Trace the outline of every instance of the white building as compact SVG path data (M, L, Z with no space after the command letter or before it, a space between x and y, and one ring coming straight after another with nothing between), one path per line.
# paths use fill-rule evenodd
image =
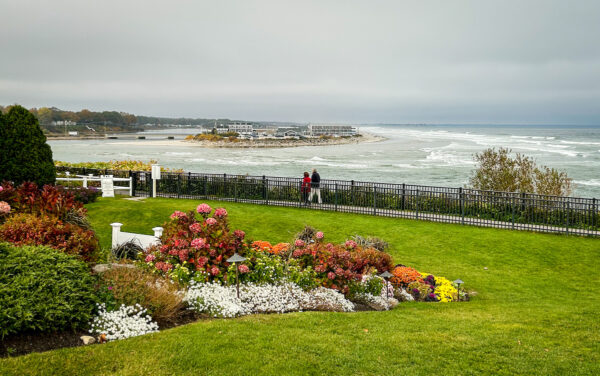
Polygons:
M308 135L313 137L324 136L334 136L338 137L345 136L353 136L357 134L357 130L355 127L347 125L334 125L312 124L308 124Z
M233 122L228 125L228 128L229 132L235 132L241 135L252 135L254 130L253 128L253 124L252 123L244 122Z
M51 124L56 126L63 125L61 126L77 125L77 122L66 120L60 120L58 121L52 121Z

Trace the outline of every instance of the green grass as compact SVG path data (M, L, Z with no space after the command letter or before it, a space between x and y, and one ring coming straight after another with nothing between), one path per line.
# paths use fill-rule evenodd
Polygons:
M228 320L207 320L154 334L113 343L33 354L0 361L0 375L52 374L185 375L263 374L426 375L513 374L533 375L600 374L600 293L599 282L600 240L386 218L244 204L208 202L212 206L225 206L229 212L232 227L244 229L249 237L277 242L290 240L307 223L324 231L328 241L339 242L354 234L380 236L389 242L394 260L451 279L462 278L466 283L466 289L478 292L470 302L445 304L404 303L390 312L332 313L309 312L278 315L260 315ZM164 222L173 210L188 210L197 206L198 201L156 199L134 202L117 199L104 199L88 206L91 221L105 247L110 245L110 222L124 223L123 231L151 233L151 228Z

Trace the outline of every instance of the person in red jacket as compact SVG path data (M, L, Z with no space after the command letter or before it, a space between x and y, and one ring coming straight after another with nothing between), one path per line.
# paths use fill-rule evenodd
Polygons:
M311 190L311 179L308 172L304 172L304 176L302 181L301 190L302 196L302 200L304 203L304 205L308 205L308 200L309 194Z

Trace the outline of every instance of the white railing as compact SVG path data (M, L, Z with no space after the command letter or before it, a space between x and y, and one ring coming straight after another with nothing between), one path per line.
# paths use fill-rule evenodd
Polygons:
M57 181L61 181L69 183L72 182L82 182L82 186L88 188L88 182L96 181L102 183L103 180L109 179L113 181L112 187L113 191L127 191L130 196L134 195L133 194L133 186L131 177L127 178L116 178L111 175L104 176L82 175L76 175L76 177L70 177L68 174L66 178L56 178ZM118 185L114 185L114 182L128 182L128 186ZM104 189L103 191L103 196L105 196Z
M121 232L122 223L111 223L112 229L112 249L124 243L131 241L137 242L144 249L145 249L152 245L156 244L160 244L160 237L162 236L163 228L159 227L152 228L154 235L148 235L125 232Z

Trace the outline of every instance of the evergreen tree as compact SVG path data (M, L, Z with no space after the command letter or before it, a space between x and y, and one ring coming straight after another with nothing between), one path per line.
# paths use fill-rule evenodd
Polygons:
M7 180L19 184L25 181L31 181L37 183L40 187L46 184L54 184L56 176L56 172L52 157L52 152L35 116L22 106L15 105L4 115L0 115L0 181Z

